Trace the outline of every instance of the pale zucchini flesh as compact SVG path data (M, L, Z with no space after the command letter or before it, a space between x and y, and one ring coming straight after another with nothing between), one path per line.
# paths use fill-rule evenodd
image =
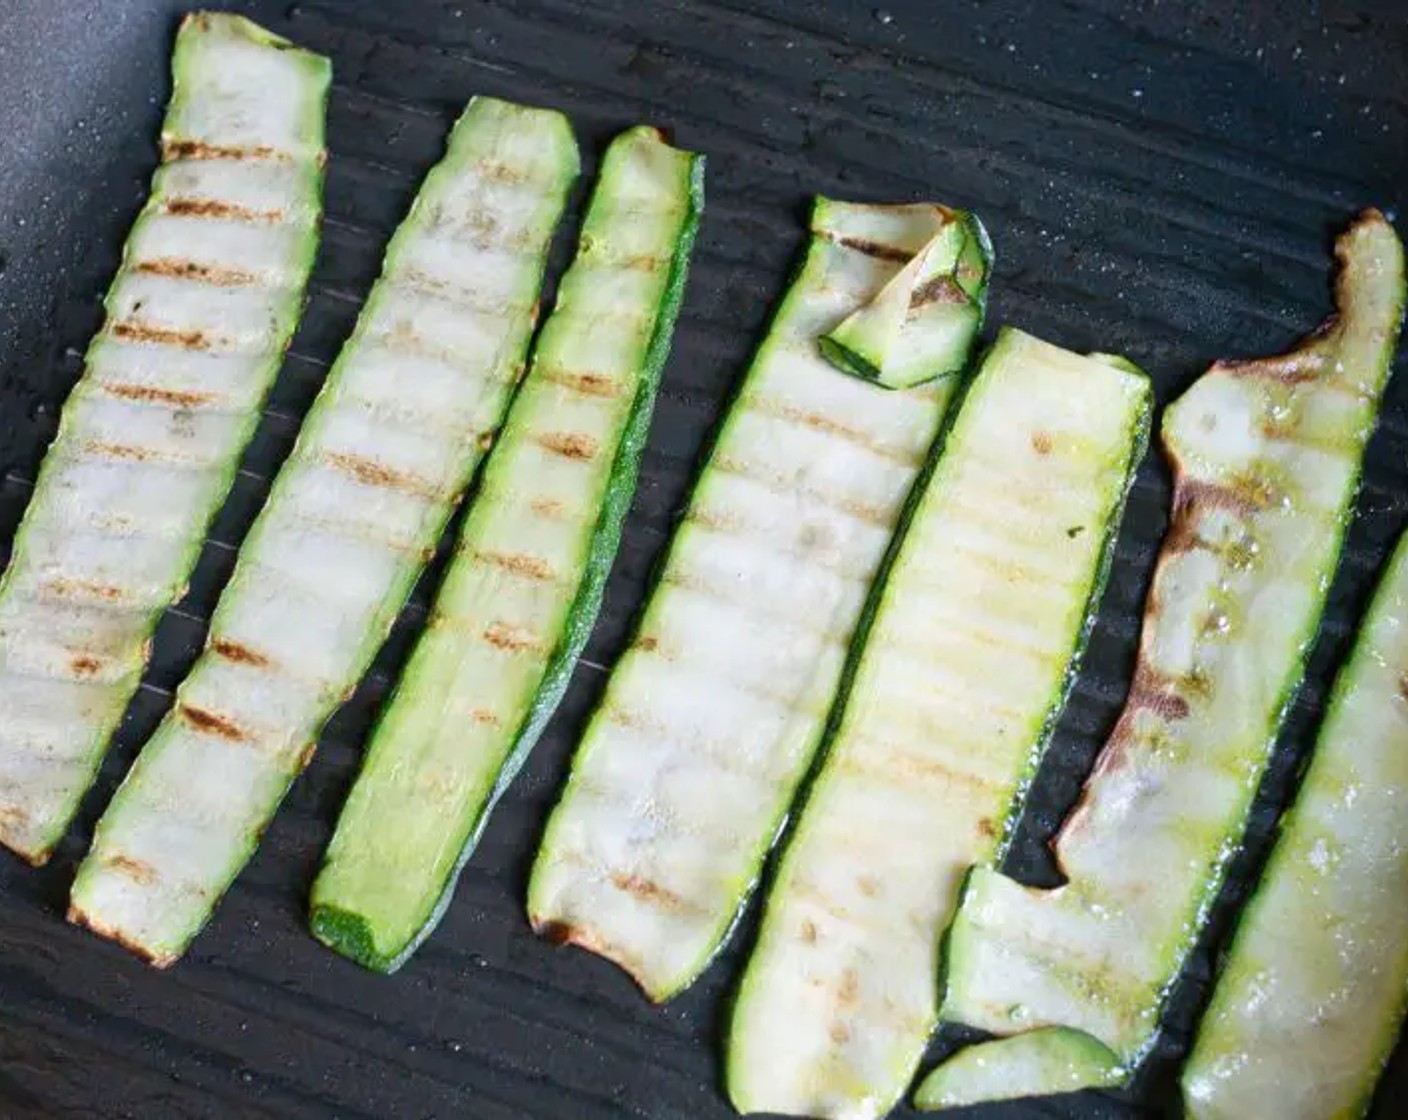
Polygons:
M874 296L932 235L932 206L857 206L821 199L814 209L812 242L714 444L630 648L618 664L578 750L566 790L549 823L531 878L527 909L536 930L604 955L629 971L652 999L663 1000L691 983L723 944L758 875L823 731L851 637L906 500L955 391L956 378L902 393L888 391L833 370L818 352L817 337Z
M969 1046L928 1074L915 1094L914 1106L923 1111L937 1111L985 1102L1009 1100L1120 1084L1125 1072L1117 1057L1103 1044L1081 1032L1059 1027L1033 1031L1013 1038Z
M1408 785L1408 541L1405 537L1392 560L1333 693L1308 771L1285 819L1263 875L1240 920L1181 1083L1187 1113L1193 1120L1230 1120L1266 1114L1282 1120L1346 1120L1367 1115L1375 1084L1396 1042L1408 1000Z
M88 348L83 375L64 406L59 431L45 458L0 593L0 842L34 863L44 862L65 831L96 771L146 665L152 632L162 612L182 595L212 518L226 495L299 316L317 245L324 161L323 130L329 67L326 58L299 49L240 17L200 12L182 21L173 56L173 92L162 130L162 161L106 299L106 323Z
M563 279L555 309L543 329L532 364L488 465L428 626L376 731L312 892L311 926L318 939L369 968L387 972L399 966L432 930L493 804L553 711L592 627L632 494L656 390L669 347L702 205L703 158L665 145L653 128L633 128L611 145L582 232L576 261Z
M356 684L380 645L501 419L521 371L533 324L547 248L579 164L569 123L559 114L476 97L453 129L445 159L432 170L387 252L385 266L247 540L215 613L205 650L178 691L174 707L148 742L100 822L73 888L70 917L160 965L179 958L254 848L261 832L311 753L325 720Z
M1216 365L1166 412L1162 436L1176 472L1172 518L1150 590L1134 681L1126 707L1054 849L1067 884L1050 892L1027 888L989 869L975 868L948 940L944 1017L1004 1035L1056 1024L1080 1029L1110 1046L1132 1071L1154 1041L1164 999L1196 939L1241 839L1252 799L1313 641L1355 495L1364 445L1373 428L1403 308L1403 259L1398 239L1380 213L1366 210L1338 241L1337 315L1300 347L1278 358Z
M770 886L759 936L740 982L727 1039L726 1072L729 1093L737 1109L852 1120L882 1116L903 1096L937 1020L938 947L969 865L1000 858L1071 680L1104 584L1124 502L1147 441L1152 395L1147 377L1105 360L1080 356L1007 328L982 362L932 474L920 492L891 567L874 592L876 604L845 691L841 713Z

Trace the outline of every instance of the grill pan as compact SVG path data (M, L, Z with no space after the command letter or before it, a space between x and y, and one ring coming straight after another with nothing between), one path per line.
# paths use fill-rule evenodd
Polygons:
M225 510L219 515L186 598L159 626L151 667L77 825L43 870L0 858L0 1116L249 1116L723 1120L717 1036L752 918L700 984L663 1009L651 1008L610 964L533 938L521 912L528 865L575 740L617 654L684 495L701 445L784 283L812 192L879 201L932 198L980 212L998 248L991 323L1013 322L1071 348L1125 352L1151 371L1164 404L1215 357L1275 353L1326 313L1329 237L1363 204L1408 216L1408 13L1400 4L1081 0L887 1L882 8L836 0L400 0L228 3L334 61L326 224L307 313ZM600 622L557 717L493 819L438 933L395 979L372 976L318 946L305 932L305 896L374 715L419 628L442 564L423 579L370 676L334 720L251 863L183 964L163 975L60 920L73 872L97 817L197 650L240 541L377 269L383 247L464 100L478 91L561 108L573 117L590 167L611 134L636 121L655 122L709 157L708 210L631 517ZM7 548L100 311L99 301L151 173L178 0L2 0L0 19L0 540ZM1317 648L1206 944L1184 972L1160 1050L1133 1091L991 1107L972 1116L1113 1118L1174 1112L1176 1062L1207 989L1211 955L1261 859L1378 566L1408 512L1408 363L1400 359L1368 457L1360 505ZM1032 882L1052 878L1045 847L1124 698L1147 578L1165 522L1168 475L1155 453L1140 470L1097 629L1007 867ZM1403 1115L1408 1069L1401 1046L1376 1099L1375 1117Z

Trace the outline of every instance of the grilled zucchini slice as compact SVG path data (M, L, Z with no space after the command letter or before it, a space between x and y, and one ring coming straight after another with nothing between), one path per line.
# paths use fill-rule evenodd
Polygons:
M323 724L360 678L381 644L503 415L524 367L548 245L579 165L570 125L558 114L476 97L453 129L446 158L433 169L388 249L384 268L248 538L216 611L205 650L178 691L175 705L144 749L101 820L73 888L69 917L162 966L180 957L249 856L290 784L310 758Z
M490 461L429 623L373 738L312 892L311 926L317 938L368 968L394 971L433 930L493 806L556 707L594 622L632 495L661 371L667 358L702 205L703 158L665 145L656 130L640 127L619 137L607 152L573 264L562 283L555 309L545 325L532 365Z

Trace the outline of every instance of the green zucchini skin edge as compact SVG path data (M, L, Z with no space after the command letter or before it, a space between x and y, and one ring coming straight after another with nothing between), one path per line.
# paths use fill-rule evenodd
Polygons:
M378 952L368 922L360 915L326 903L311 907L309 926L317 940L369 970L385 974L395 973L436 928L452 899L458 878L474 851L494 806L513 780L557 708L597 619L609 574L619 547L624 521L634 496L640 461L646 443L655 397L671 347L674 328L682 305L691 255L704 208L705 156L694 155L688 195L689 209L678 238L665 293L650 341L642 375L611 470L611 480L593 533L583 580L574 599L563 634L551 656L541 684L515 736L513 745L486 801L470 825L454 867L446 879L429 917L414 937L393 954ZM382 710L388 710L395 693Z
M779 831L764 876L773 880L793 839L796 822L800 820L824 770L831 747L840 728L872 628L885 595L890 573L900 554L911 523L924 498L947 445L948 438L963 409L966 396L976 382L975 373L1001 345L1008 328L1003 328L994 342L974 358L961 376L965 379L943 420L940 432L908 496L897 527L870 590L847 655L846 662L820 744ZM1071 659L1059 690L1054 694L1040 733L1034 740L1025 769L1014 789L1002 827L993 862L1003 860L1011 845L1029 789L1079 674L1080 663L1097 618L1112 567L1125 507L1139 466L1148 451L1155 403L1151 392L1137 422L1123 484L1112 510L1084 614L1072 647ZM735 1009L743 993L742 977L732 988L726 1002L722 1068L724 1093L736 1102L733 1086L739 1073L733 1066L732 1034L737 1020ZM901 1101L913 1076L913 1070L881 1110L887 1112ZM1148 373L1130 360L1118 356L1109 363L1146 378ZM942 992L945 953L939 952L936 983ZM761 928L754 938L754 945L761 939Z

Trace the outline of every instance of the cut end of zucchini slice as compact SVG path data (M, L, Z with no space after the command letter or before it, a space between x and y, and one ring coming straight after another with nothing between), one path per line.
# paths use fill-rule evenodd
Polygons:
M1126 1073L1117 1056L1099 1041L1081 1031L1056 1026L966 1047L933 1070L923 1081L915 1094L914 1106L926 1112L990 1102L1059 1094L1120 1085Z
M311 908L309 921L311 933L321 943L370 971L386 974L396 972L407 954L385 953L378 949L370 923L364 916L336 906L325 904L316 904Z
M992 250L986 232L975 215L938 206L858 207L823 199L818 205L813 225L817 233L882 261L902 265L875 296L818 339L819 350L837 368L888 388L905 388L958 373L966 366L982 322ZM916 236L928 236L916 250L913 246Z

